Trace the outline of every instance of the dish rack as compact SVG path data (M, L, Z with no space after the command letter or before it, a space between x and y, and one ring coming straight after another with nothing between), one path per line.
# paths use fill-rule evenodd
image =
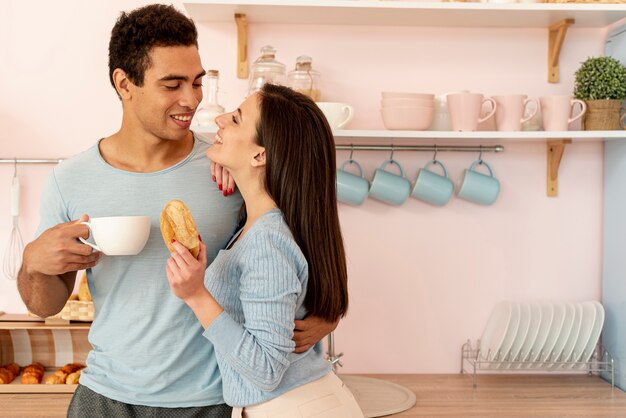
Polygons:
M580 373L585 371L589 374L598 373L605 373L610 374L611 388L615 388L615 378L614 374L615 366L613 357L599 343L595 348L590 360L586 362L564 360L560 358L554 360L550 357L543 361L496 360L488 360L481 356L480 347L480 340L478 340L474 348L469 340L461 347L461 374L472 373L473 388L477 388L477 374L482 372L513 373Z

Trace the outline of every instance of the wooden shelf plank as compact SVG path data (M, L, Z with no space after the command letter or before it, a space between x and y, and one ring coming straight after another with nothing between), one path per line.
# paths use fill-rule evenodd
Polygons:
M236 12L246 14L249 23L317 24L342 25L420 26L437 27L548 28L556 22L565 19L576 19L576 28L603 28L621 19L626 17L626 4L504 3L436 3L357 0L328 1L264 0L253 0L234 2L227 0L185 0L183 4L190 16L198 22L232 22Z

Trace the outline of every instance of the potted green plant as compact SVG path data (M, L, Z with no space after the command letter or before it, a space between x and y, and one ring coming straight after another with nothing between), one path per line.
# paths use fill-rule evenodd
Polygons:
M587 105L587 111L583 119L582 126L584 130L609 130L622 129L623 125L620 119L622 101L626 99L626 67L617 58L605 57L591 57L583 62L575 74L575 81L574 96L578 99L584 100Z

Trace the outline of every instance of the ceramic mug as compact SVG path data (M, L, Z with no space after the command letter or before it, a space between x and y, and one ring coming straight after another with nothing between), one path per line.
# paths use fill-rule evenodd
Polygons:
M476 93L457 93L447 95L447 104L452 126L452 130L457 131L476 131L479 124L494 116L497 106L495 100L491 98L485 98L482 94ZM493 107L491 111L484 117L480 117L481 111L485 102L491 102Z
M538 103L536 99L528 99L526 95L505 95L503 96L495 96L493 97L497 104L497 108L495 116L496 126L498 131L521 131L523 123L527 122L535 116L538 110ZM535 106L527 113L527 107L531 102Z
M476 160L471 165L469 169L465 169L461 178L460 185L457 195L460 198L476 203L484 205L492 205L496 200L500 191L500 184L494 175L490 166L482 160ZM475 170L478 165L486 167L490 175L483 174Z
M453 182L449 178L445 167L439 160L432 160L418 171L414 186L411 195L412 197L437 206L443 206L449 202L454 190ZM437 165L441 167L443 175L438 174L428 169L432 165Z
M316 102L317 106L322 110L332 129L342 129L353 119L354 113L353 107L345 103L331 102Z
M391 159L382 163L381 167L376 170L371 185L369 195L376 199L392 205L402 205L407 199L410 192L410 183L406 178L402 166L396 161ZM399 168L400 176L385 170L386 166L390 164L395 165Z
M568 125L580 118L585 114L587 107L584 101L572 98L571 96L565 95L554 95L552 96L545 96L540 98L541 108L542 113L544 130L547 131L568 131ZM574 117L570 117L574 106L577 103L581 105L581 111Z
M96 250L109 256L130 255L136 255L140 253L144 247L150 235L151 219L149 216L117 216L115 217L102 217L92 218L87 222L80 222L88 227L95 243L93 244L80 237L79 240L85 244L90 246Z
M367 197L369 192L369 181L364 177L362 168L357 161L351 159L344 162L337 171L336 179L337 197L339 201L350 205L357 206L361 205ZM358 175L349 172L344 169L347 164L352 164L356 166L358 170Z

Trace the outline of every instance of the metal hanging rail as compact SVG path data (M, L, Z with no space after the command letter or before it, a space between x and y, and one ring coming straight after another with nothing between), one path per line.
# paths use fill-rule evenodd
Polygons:
M503 145L487 146L455 146L433 145L367 145L349 144L347 145L336 145L336 150L346 150L355 151L359 150L376 151L405 151L442 152L495 152L497 153L505 151Z
M0 164L56 164L60 163L64 160L60 158L58 159L41 159L19 158L0 158Z
M499 153L504 151L503 145L487 146L456 146L434 145L370 145L350 144L348 145L336 145L336 150L347 150L386 151L409 151L438 152L492 152ZM62 162L64 158L48 159L16 158L0 158L0 164L57 164Z

